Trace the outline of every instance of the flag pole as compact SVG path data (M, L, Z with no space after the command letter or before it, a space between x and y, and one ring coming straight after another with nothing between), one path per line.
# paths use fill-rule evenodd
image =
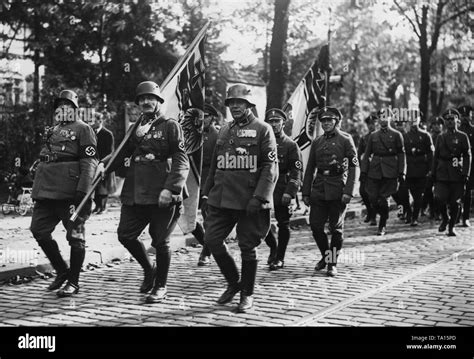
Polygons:
M209 26L211 22L208 20L190 45L184 54L179 60L165 79L162 84L160 88L162 89L166 87L179 70L182 65L187 58L187 57L201 38L203 37ZM120 152L128 141L134 131L138 127L139 121L136 121L134 125L128 129L122 141L115 151L111 155L110 159L107 164L104 170L104 174L108 171ZM78 218L80 213L100 182L102 178L98 177L94 179L91 187L81 202L77 207L74 212L69 219L72 223Z
M332 10L331 6L328 6L329 15L328 30L328 50L327 48L328 54L328 65L326 70L325 79L325 106L329 106L330 104L330 93L329 89L330 83L331 68L330 53L330 48L332 31L331 26L332 14Z
M207 21L205 25L203 27L199 32L184 54L165 79L162 84L161 89L165 88L171 80L176 74L184 62L185 60L186 62L187 57L204 35L210 25L211 21Z

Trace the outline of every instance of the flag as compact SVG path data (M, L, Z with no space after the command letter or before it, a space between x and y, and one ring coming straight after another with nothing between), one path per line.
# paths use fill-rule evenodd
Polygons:
M290 97L283 109L287 114L289 119L288 124L290 127L286 129L289 136L296 141L302 152L304 162L306 165L309 154L309 150L312 140L318 137L322 131L320 124L315 121L308 121L308 116L311 110L324 107L326 103L326 78L328 73L329 63L329 56L328 46L324 45L321 49L318 57L298 85Z
M206 31L209 25L209 21L200 31L178 63L162 85L162 94L165 101L163 110L165 117L176 119L180 122L184 135L186 151L188 155L190 164L190 171L186 183L188 197L183 201L184 211L179 220L178 224L185 235L195 230L199 199L200 180L202 165L202 118L198 121L191 121L183 115L188 108L196 108L204 110L204 98L205 94L204 79L205 74L204 51L204 46Z

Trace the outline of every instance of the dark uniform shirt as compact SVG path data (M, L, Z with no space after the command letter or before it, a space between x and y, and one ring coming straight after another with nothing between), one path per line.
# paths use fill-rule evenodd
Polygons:
M114 137L112 132L103 126L97 133L97 143L98 157L100 161L102 159L114 151Z
M90 189L97 165L97 143L96 136L92 128L81 120L71 122L66 122L58 124L52 128L48 129L45 134L45 144L40 153L40 162L36 170L32 193L32 198L36 200L46 199L63 200L74 198L76 191L87 193Z
M389 127L375 131L369 136L367 143L367 147L361 163L361 172L367 174L369 178L377 179L386 178L396 178L401 174L406 174L406 158L403 138L400 132Z
M433 174L435 177L436 181L459 182L463 182L465 177L468 177L470 172L471 158L471 152L467 135L463 132L457 130L453 131L448 131L439 135L436 143L434 156L433 159Z
M202 194L208 197L208 204L220 208L245 210L250 199L254 196L263 202L268 203L264 208L271 208L274 190L278 175L277 150L276 140L271 126L257 119L251 112L243 123L232 122L223 126L219 132L208 177Z
M203 189L208 176L211 163L217 139L218 132L212 124L207 131L204 131L203 138L203 155L201 177L201 182L200 186L201 190Z
M294 199L301 184L302 174L303 169L301 152L297 144L283 132L277 139L277 146L279 170L279 175L273 196L274 204L275 206L280 205L283 194L288 194Z
M181 194L183 190L189 170L189 161L185 150L183 133L180 125L176 120L155 116L148 130L140 134L140 126L136 129L122 152L108 171L112 171L131 155L121 195L122 203L128 205L145 205L158 204L159 193L166 188L176 195ZM143 115L137 120L142 122Z
M343 194L353 196L355 181L358 180L358 173L359 164L356 149L352 137L348 134L337 129L332 133L324 134L313 141L310 151L307 166L304 177L302 192L303 196L310 196L312 200L340 200ZM317 169L316 177L313 182L315 169Z
M403 134L405 148L406 152L407 170L407 178L421 178L425 177L431 169L434 147L430 135L426 131L413 127L407 132Z
M373 133L374 132L370 132L368 133L362 137L361 138L358 145L358 155L359 161L361 161L366 149L367 145L368 139L371 133Z
M459 131L464 132L468 137L471 150L471 155L472 153L472 148L474 144L474 128L471 124L467 124L467 125L462 124L459 128ZM474 167L474 156L472 156L471 165L471 171L472 173L472 171ZM470 179L472 183L474 181L474 177L471 172L470 174Z

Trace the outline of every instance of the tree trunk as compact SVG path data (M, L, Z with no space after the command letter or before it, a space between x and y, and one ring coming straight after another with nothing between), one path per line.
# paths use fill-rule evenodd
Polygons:
M431 57L426 48L426 51L423 51L423 47L420 48L421 62L421 67L420 90L420 98L419 109L422 115L422 121L426 121L428 117L429 105L430 77Z
M275 6L274 21L272 33L272 38L270 48L270 57L269 82L267 86L267 110L271 108L281 108L283 104L285 86L288 69L286 67L286 63L284 60L284 54L286 50L286 44L288 28L289 18L288 8L291 0L275 0Z

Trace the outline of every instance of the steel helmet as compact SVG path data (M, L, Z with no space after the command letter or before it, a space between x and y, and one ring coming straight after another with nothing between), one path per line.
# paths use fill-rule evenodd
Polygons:
M139 96L149 94L149 95L153 95L157 97L159 102L162 103L164 102L164 99L162 98L161 91L159 87L155 82L151 81L144 81L139 84L136 89L135 104L139 105L138 104L138 102Z
M55 99L54 103L54 107L56 108L58 107L58 103L62 100L67 100L73 104L75 108L78 108L78 96L75 91L69 90L65 90L61 91L58 97L58 98Z
M225 106L229 106L229 101L233 99L240 99L246 101L250 106L255 107L255 103L253 103L250 89L248 89L246 85L242 84L238 84L231 86L227 91L227 97L225 100Z

